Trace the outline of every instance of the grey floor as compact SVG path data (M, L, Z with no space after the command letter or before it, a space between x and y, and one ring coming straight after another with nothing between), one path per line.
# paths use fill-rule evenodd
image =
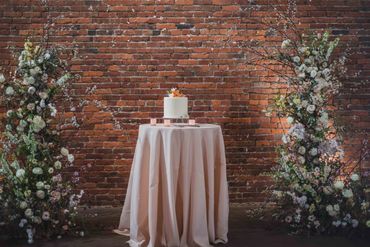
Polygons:
M253 222L248 218L248 214L245 208L241 207L232 207L230 211L229 230L229 243L225 245L218 245L217 247L221 246L230 247L297 247L370 247L370 239L352 239L341 237L323 237L317 236L308 238L304 238L295 236L290 236L285 232L280 229L276 229L270 225L265 225L262 223L257 223ZM122 247L129 246L125 243L129 238L112 233L112 231L117 225L120 213L120 208L112 208L99 211L98 215L90 219L86 223L86 227L90 229L85 237L81 238L66 238L59 240L45 241L37 242L32 245L25 244L25 241L18 241L0 240L0 247L23 246L58 247ZM94 211L89 210L85 213L89 215L94 215Z

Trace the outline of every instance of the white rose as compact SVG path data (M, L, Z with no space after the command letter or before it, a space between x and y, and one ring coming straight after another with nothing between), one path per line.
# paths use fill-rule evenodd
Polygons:
M337 180L336 182L335 180L334 187L335 188L339 190L342 190L344 188L344 184L343 181L339 180Z
M10 96L14 94L15 91L14 91L13 87L10 86L6 88L5 94Z
M3 74L0 74L0 83L1 83L5 82L5 78Z
M310 73L310 75L313 79L314 78L317 76L317 71L316 70L312 70Z
M38 167L36 167L32 169L32 172L37 175L39 175L43 174L43 172L42 168Z
M284 40L281 45L281 48L284 49L288 47L290 45L291 41L292 40L286 39L288 40Z
M302 155L304 155L306 152L306 148L304 146L300 146L298 149L298 153Z
M16 177L20 178L24 176L25 174L25 170L23 169L18 169L16 172Z
M52 174L54 172L54 168L50 167L48 170L49 174Z
M67 157L68 160L71 164L74 160L74 156L72 154L68 154Z
M68 149L67 149L63 147L61 149L61 153L63 156L67 156L69 153Z
M298 160L300 164L304 164L305 162L305 158L303 156L299 156L298 159Z
M35 116L32 121L34 130L36 133L40 131L45 127L46 127L46 123L45 122L41 117L42 116Z
M27 208L28 204L27 206L27 202L23 201L20 203L20 208L23 209Z
M306 109L308 110L306 111L312 114L315 110L316 109L315 105L308 105Z
M45 197L45 192L43 190L40 190L36 191L36 196L40 199L44 199Z
M40 92L39 95L40 98L42 99L46 99L50 96L45 92Z
M294 58L293 56L293 61L296 63L300 63L301 60L299 56L295 56Z
M358 174L353 173L350 177L352 181L358 181L360 178Z
M37 190L38 189L42 189L44 187L44 183L40 181L36 183Z
M26 212L24 212L26 217L32 217L33 216L33 212L32 209L29 208L24 211Z
M334 210L338 212L340 211L340 206L337 204L336 203L333 207Z
M352 198L353 197L353 193L351 189L345 189L342 191L342 195L346 198Z
M294 122L294 118L290 117L288 117L287 120L288 124L292 124Z
M311 156L315 156L319 153L318 152L317 148L312 148L309 153Z
M46 60L50 59L50 54L49 53L45 53L44 56L45 61Z
M32 95L32 93L33 95L36 91L35 87L32 86L28 88L28 93Z
M54 164L54 167L59 170L60 168L61 170L62 165L60 161L56 161Z

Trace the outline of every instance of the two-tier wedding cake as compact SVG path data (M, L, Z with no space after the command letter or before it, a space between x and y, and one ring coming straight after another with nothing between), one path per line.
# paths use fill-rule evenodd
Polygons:
M180 90L176 88L172 88L168 93L168 97L164 97L164 118L167 119L184 119L188 118L188 98L180 92Z

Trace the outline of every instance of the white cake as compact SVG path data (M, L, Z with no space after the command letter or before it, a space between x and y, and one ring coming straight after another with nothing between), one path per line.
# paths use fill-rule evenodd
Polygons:
M164 118L174 119L181 118L188 118L188 98L186 97L164 97Z

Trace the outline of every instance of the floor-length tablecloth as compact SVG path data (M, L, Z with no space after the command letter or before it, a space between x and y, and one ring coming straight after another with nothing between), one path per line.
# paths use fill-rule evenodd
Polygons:
M139 133L126 196L119 225L119 230L130 230L130 246L146 246L155 247L164 246L183 247L210 246L215 243L227 243L229 203L228 194L224 145L221 128L217 125L203 124L198 127L166 127L162 125L140 125Z

